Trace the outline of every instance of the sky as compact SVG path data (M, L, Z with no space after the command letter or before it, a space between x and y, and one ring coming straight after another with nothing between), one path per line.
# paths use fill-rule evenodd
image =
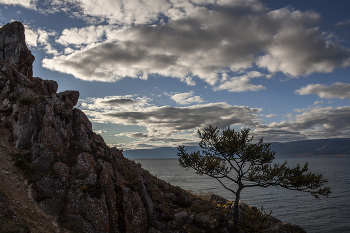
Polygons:
M58 81L60 92L67 90L79 90L80 97L76 107L82 110L93 123L93 130L104 137L106 143L125 150L161 147L175 147L179 145L198 145L197 129L202 129L210 124L222 128L231 127L238 131L247 126L255 138L263 137L265 142L285 142L309 139L336 138L349 138L350 128L350 0L333 1L328 0L111 0L0 0L0 25L20 20L25 25L26 42L35 57L33 76Z

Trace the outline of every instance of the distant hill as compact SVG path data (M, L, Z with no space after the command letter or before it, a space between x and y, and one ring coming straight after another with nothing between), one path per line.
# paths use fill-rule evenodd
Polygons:
M350 155L350 138L341 138L339 139L327 139L307 140L297 141L282 143L275 142L271 143L272 150L276 151L276 157L291 156L314 156L329 155L327 156L336 155ZM148 149L128 150L123 152L124 156L128 158L177 158L177 148L171 147L162 147L160 148ZM188 151L192 151L201 149L197 146L189 146L185 147Z
M278 142L271 143L271 147L276 153L276 157L281 156L306 156L329 155L350 155L350 138L340 138L336 139L327 139L307 140L297 141L282 143L276 143Z
M177 148L175 147L163 147L159 148L149 149L145 149L127 150L123 151L123 155L128 158L177 158ZM186 146L187 151L191 151L198 150L201 148L198 146Z

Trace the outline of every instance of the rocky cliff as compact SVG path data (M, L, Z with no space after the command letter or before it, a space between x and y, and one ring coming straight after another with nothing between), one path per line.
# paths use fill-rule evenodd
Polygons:
M112 232L148 233L157 232L228 232L232 230L233 213L230 207L233 203L214 195L208 198L198 196L160 180L150 174L134 162L125 158L120 149L108 147L101 136L93 132L91 122L81 110L74 108L79 98L79 92L73 91L57 92L58 84L54 81L33 77L32 65L34 58L25 43L23 25L17 21L0 28L0 118L1 130L8 133L0 134L15 153L11 155L14 160L14 165L20 169L26 182L29 195L40 209L53 218L60 225L55 231L103 233ZM263 232L291 232L297 230L304 231L297 226L284 223L242 203L240 207L242 232L251 232L253 228ZM13 221L13 215L0 212L0 222ZM13 197L6 197L6 185L0 185L0 194L4 196L0 201ZM30 232L32 225L23 218L27 225L22 232Z

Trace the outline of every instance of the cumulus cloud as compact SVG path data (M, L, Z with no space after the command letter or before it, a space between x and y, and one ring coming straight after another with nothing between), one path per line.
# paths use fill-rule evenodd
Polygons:
M129 0L102 0L97 2L92 0L55 0L41 7L40 10L45 13L52 13L60 11L66 12L74 17L80 18L89 22L106 22L110 24L129 25L151 24L157 22L161 22L168 18L175 19L184 15L188 12L194 9L197 4L214 4L215 0L196 1L182 0L184 1L170 0L171 1L163 0L151 0L147 1Z
M323 101L316 101L315 100L314 105L320 105L324 103Z
M24 25L25 29L25 36L26 44L31 47L37 47L38 43L38 39L39 35L27 25Z
M176 93L171 95L171 99L175 101L178 104L183 105L187 105L193 103L201 103L205 101L199 96L194 96L194 92L192 90L191 92L181 93Z
M270 118L278 116L275 114L270 114L266 115L264 114L259 115L262 117Z
M342 47L332 40L333 36L322 31L316 26L321 18L319 14L313 11L302 12L287 8L271 10L261 5L260 1L236 1L225 3L221 2L199 1L194 2L184 1L181 4L177 1L136 2L132 1L107 1L93 6L91 1L78 2L82 12L87 15L95 17L102 17L115 24L104 26L89 26L85 28L77 28L65 29L56 42L68 46L82 46L73 53L49 58L43 60L43 66L49 69L73 75L77 78L89 81L95 80L109 82L117 81L125 77L147 79L150 75L155 74L177 78L189 85L195 85L193 78L200 78L212 86L216 85L222 75L231 74L224 82L215 87L216 90L241 91L256 91L266 88L261 85L254 85L250 83L251 76L238 76L231 73L256 67L265 68L271 73L282 72L293 77L310 74L314 72L330 72L337 67L345 67L350 65L350 51ZM123 9L122 13L118 13L118 9ZM211 3L211 9L206 8ZM264 77L270 78L271 74ZM166 20L162 21L165 16Z
M322 32L318 27L315 27L320 19L320 15L311 11L307 12L293 11L287 8L282 8L268 13L268 17L280 20L279 29L266 48L266 54L258 58L257 63L258 66L267 68L270 72L274 73L279 71L292 76L306 75L315 72L330 72L336 67L349 66L349 57L350 51L341 47L332 41L333 35Z
M13 5L18 5L28 9L31 9L36 10L36 6L37 0L0 0L0 4Z
M103 134L107 132L108 131L102 130L96 130L98 131L93 131L97 134Z
M105 35L106 31L106 26L100 26L102 25L98 26L91 26L83 28L75 28L65 29L62 31L62 35L56 40L56 42L66 46L69 45L78 45L95 43L100 41L101 43L102 39L102 36Z
M255 71L252 71L244 75L227 79L227 75L224 75L224 77L221 81L220 85L216 87L214 87L214 90L227 90L231 92L239 92L252 91L256 91L264 89L266 89L267 88L261 85L254 85L250 83L250 79L253 78L265 76L259 72Z
M50 42L50 37L54 37L57 33L54 31L49 31L39 28L33 28L28 25L24 25L25 29L25 33L26 43L31 47L38 47L44 50L47 54L51 54L55 56L59 55L59 53L52 45L51 40Z
M337 82L338 83L334 83L332 86L328 86L321 84L310 84L295 91L296 94L302 95L317 94L320 98L325 99L337 98L344 99L350 99L350 84L343 83Z

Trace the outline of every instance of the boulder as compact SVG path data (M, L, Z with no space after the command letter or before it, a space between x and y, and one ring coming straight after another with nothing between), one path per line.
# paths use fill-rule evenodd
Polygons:
M207 227L212 228L214 223L214 221L207 215L203 213L198 214L195 218L195 222L197 226L198 225L200 227Z
M180 223L178 224L184 224L186 221L188 217L188 213L185 209L184 211L182 211L176 214L174 214L174 219L178 222Z

